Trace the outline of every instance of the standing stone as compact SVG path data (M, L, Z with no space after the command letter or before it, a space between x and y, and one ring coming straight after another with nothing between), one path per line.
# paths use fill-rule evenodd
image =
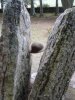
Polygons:
M39 65L38 73L35 80L33 87L28 100L62 100L62 97L65 93L68 87L70 80L71 77L75 69L75 8L74 8L66 10L63 14L62 14L58 17L48 39L47 45L40 62L40 67Z
M2 33L0 41L0 100L12 100L13 97L13 100L25 100L27 99L28 89L30 77L30 69L31 71L30 62L29 46L30 40L30 17L26 9L22 0L14 0L8 3L7 4L5 10L4 9L3 20Z

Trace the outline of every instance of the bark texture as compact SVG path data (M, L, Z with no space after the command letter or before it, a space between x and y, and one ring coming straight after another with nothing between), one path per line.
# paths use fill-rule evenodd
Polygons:
M59 9L58 0L56 0L56 10L55 15L58 15L59 13Z
M12 100L12 96L13 98L13 100L26 100L27 98L28 89L30 74L30 58L29 49L30 33L30 17L26 9L22 0L15 0L13 3L13 1L8 3L4 11L3 19L2 34L0 40L0 100Z
M40 0L40 16L43 16L43 7L42 0Z
M31 15L34 16L35 14L35 9L34 4L34 0L31 0Z
M33 87L28 100L62 100L62 97L66 91L68 87L70 79L75 69L75 8L71 9L69 9L64 12L64 13L60 15L56 21L54 26L49 36L46 48L41 59L40 64L38 71L38 73L35 80Z
M61 0L63 8L64 8L64 10L72 7L73 5L74 0Z

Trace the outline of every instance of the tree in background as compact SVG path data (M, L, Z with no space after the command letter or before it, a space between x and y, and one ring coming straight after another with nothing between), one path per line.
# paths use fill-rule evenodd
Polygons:
M72 8L74 0L70 0L71 6Z
M1 0L1 7L3 11L3 0Z
M40 0L40 16L43 16L43 7L42 0Z
M73 5L74 0L61 0L63 8L64 8L64 10L68 8L71 8Z
M31 0L31 15L34 16L35 14L35 9L34 4L34 0Z
M10 2L12 0L1 0L1 7L3 11L5 7L7 2Z
M55 14L58 15L59 13L58 1L59 0L56 0L56 10Z
M29 0L24 0L26 9L28 6L29 3L30 5L31 1Z

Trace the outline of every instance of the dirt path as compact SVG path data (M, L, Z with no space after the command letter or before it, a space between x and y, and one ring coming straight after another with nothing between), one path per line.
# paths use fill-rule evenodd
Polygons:
M45 47L47 40L48 36L50 33L50 31L54 23L56 18L55 17L51 18L39 18L41 17L37 18L39 17L35 18L36 17L32 18L31 19L31 34L32 32L31 37L32 43L35 42L42 43L44 46ZM35 72L37 72L37 70L39 66L40 59L42 55L42 53L38 53L36 54L32 54L32 73Z

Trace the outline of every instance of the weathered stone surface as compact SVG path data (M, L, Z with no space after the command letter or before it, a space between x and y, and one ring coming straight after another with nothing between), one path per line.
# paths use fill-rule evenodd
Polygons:
M70 79L75 69L75 8L74 8L66 10L63 14L62 14L58 17L48 39L47 45L40 62L40 67L39 65L38 73L35 80L33 87L28 100L62 100L62 97L66 91L68 87Z
M12 2L9 2L6 6L3 17L4 17L3 20L2 33L0 41L0 100L12 100L12 94L13 96L13 100L26 100L27 98L28 89L30 74L30 69L31 71L30 64L30 58L29 49L30 33L30 17L26 9L22 0L12 0Z

